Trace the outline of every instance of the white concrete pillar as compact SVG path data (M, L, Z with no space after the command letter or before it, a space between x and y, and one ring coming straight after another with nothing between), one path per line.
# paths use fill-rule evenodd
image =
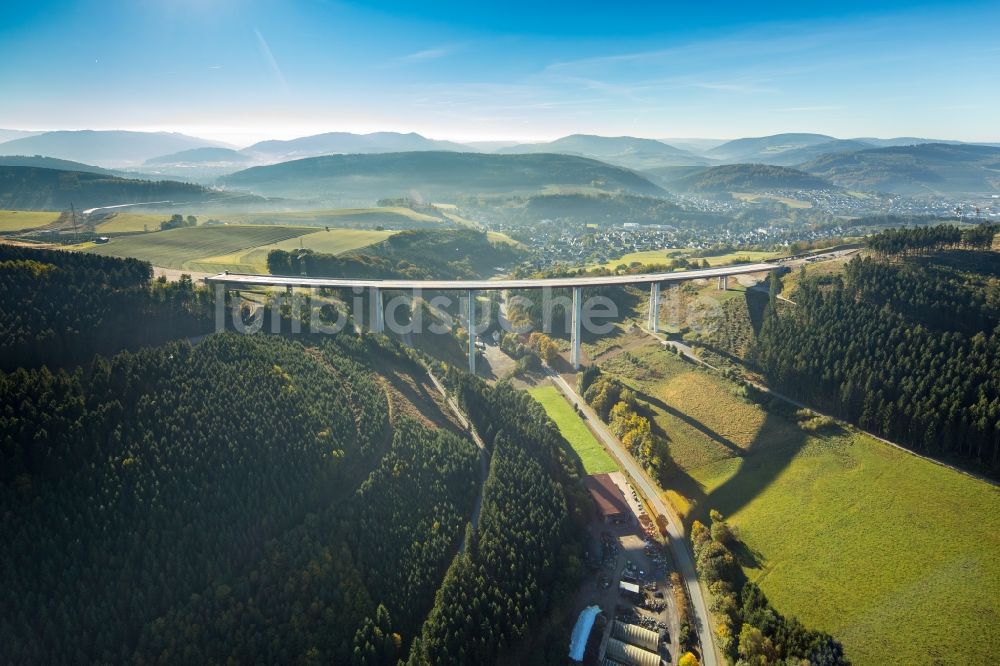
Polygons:
M476 359L475 336L475 304L476 294L475 290L468 290L467 317L467 328L469 337L468 346L469 373L476 374L475 363Z
M649 330L655 333L658 329L660 298L660 283L655 282L650 285L649 313L648 318L648 326Z
M579 369L581 362L581 324L582 302L582 287L574 287L572 293L571 341L571 363L574 369Z
M215 283L215 329L218 334L225 331L225 307L226 283Z
M372 302L371 306L372 310L371 325L372 332L381 333L384 331L384 313L383 296L381 288L377 287L372 287Z

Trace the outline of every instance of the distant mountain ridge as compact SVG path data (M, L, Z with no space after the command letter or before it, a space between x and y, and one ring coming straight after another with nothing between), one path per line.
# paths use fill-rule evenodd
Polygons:
M827 179L842 187L890 192L907 195L1000 192L1000 148L969 144L942 144L938 143L880 148L823 156L799 166L802 170Z
M75 130L71 131L53 131L0 143L0 153L30 155L41 155L113 168L138 165L151 158L192 148L221 145L220 143L177 133L157 132Z
M261 141L238 151L215 141L175 133L159 132L80 130L37 132L0 129L0 138L18 137L0 143L0 165L37 167L142 179L192 181L211 186L238 170L255 165L268 165L326 155L357 155L442 153L508 156L561 155L600 161L604 166L636 171L631 180L620 173L607 172L594 179L596 187L583 182L578 163L569 183L558 183L565 174L534 175L528 192L548 178L552 187L588 188L599 191L668 185L688 175L695 186L694 171L725 164L733 165L762 164L798 168L845 187L886 191L908 195L997 192L997 171L989 150L1000 145L909 137L840 139L821 133L787 133L723 141L711 139L676 139L677 146L663 140L634 137L573 134L543 143L518 143L502 141L478 141L467 144L431 139L416 133L376 132L365 134L331 132L289 139ZM486 161L467 161L473 173L452 175L452 187L443 182L430 183L419 173L369 174L348 183L343 173L326 182L330 174L305 174L305 181L326 183L310 193L292 183L283 183L282 191L295 190L298 197L327 198L349 197L354 190L356 203L382 198L390 193L374 194L373 184L380 182L396 195L409 196L398 189L403 182L420 184L429 191L455 196L461 182L469 185L473 192L507 192L516 178L494 173L495 187L481 177ZM428 168L441 160L437 158L425 161ZM529 163L521 161L515 169L526 169ZM635 191L642 195L659 196L651 191ZM552 168L569 169L567 161ZM330 181L341 189L331 192ZM400 168L399 160L390 169Z
M251 157L234 149L211 146L193 148L155 157L145 161L144 165L151 166L170 164L193 164L216 163L247 163L252 161Z
M409 197L427 201L445 201L468 197L514 193L530 194L556 190L624 192L657 196L664 194L663 189L632 171L587 158L557 154L515 155L424 151L397 153L337 155L308 158L266 166L254 167L219 178L221 184L248 189L260 194L294 197L320 197L332 202L369 205L380 198Z
M533 144L520 144L496 150L497 154L523 154L552 153L578 155L633 169L655 168L669 166L709 165L711 161L692 152L680 149L657 140L626 136L608 137L594 135L574 134L550 142Z
M832 187L831 183L814 175L786 167L774 165L752 164L724 165L685 175L666 183L668 189L675 191L702 192L738 192L768 189L792 189L807 190L828 189Z
M12 129L0 129L0 143L10 141L15 139L24 138L40 134L43 132L37 131L32 131Z
M815 159L824 155L852 152L874 148L874 144L848 139L844 140L836 139L835 140L784 150L775 154L765 154L755 161L760 163L784 166L794 166Z
M32 156L16 155L2 155L0 159L0 167L32 167L68 171L73 171L116 176L122 176L120 172L79 162L37 155Z
M1 166L0 171L0 208L26 210L68 210L72 204L79 210L87 208L157 201L182 202L200 202L225 198L226 194L211 190L195 184L172 181L153 181L121 178L98 173L71 171L25 166Z
M423 151L444 151L469 152L472 148L458 143L429 139L417 133L377 132L368 134L357 134L346 132L331 132L287 140L269 140L256 143L241 150L244 155L276 161L331 154L360 154Z
M770 136L741 138L730 141L706 151L705 155L721 161L740 163L762 162L783 152L836 141L835 137L821 134L801 133L784 133Z

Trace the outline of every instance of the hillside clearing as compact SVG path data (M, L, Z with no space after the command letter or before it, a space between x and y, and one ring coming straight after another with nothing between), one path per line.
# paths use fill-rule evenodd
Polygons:
M395 232L352 229L332 229L328 230L313 231L277 242L257 247L248 251L242 250L236 252L208 257L187 263L190 269L208 272L221 272L225 270L246 273L267 273L267 255L272 250L278 249L288 251L303 248L319 253L340 254L365 247L386 239Z
M798 199L777 195L762 193L736 192L731 192L732 197L751 203L762 200L767 201L775 201L786 205L791 208L805 209L813 207L810 201Z
M100 233L147 232L159 231L161 222L169 220L171 216L165 213L145 213L117 212L109 215L96 225L95 230Z
M694 258L690 256L694 249L662 249L628 253L614 260L592 266L589 268L602 267L612 271L622 264L627 266L637 262L644 265L666 264L673 259L683 257L700 264L703 259L713 267L736 262L756 262L780 256L777 252L741 251L714 256Z
M179 269L192 268L191 264L202 258L228 254L263 246L314 232L310 227L281 227L260 225L256 226L217 226L185 228L113 239L110 243L103 245L83 244L75 249L107 256L132 257L146 261L156 266Z
M419 212L403 206L388 206L384 207L324 209L282 212L278 211L214 214L210 216L228 224L314 225L334 225L341 226L348 223L386 224L412 222L442 223L441 218Z
M58 220L60 213L55 211L34 211L12 210L0 210L0 232L10 232L40 227Z
M616 471L618 467L582 420L554 386L546 384L527 391L541 404L551 419L555 422L563 436L569 443L581 460L587 474L595 474Z
M522 249L527 249L527 246L523 243L512 238L508 235L502 232L488 231L487 233L487 237L490 241L504 243Z
M794 300L794 294L800 282L803 267L807 276L835 275L842 273L846 265L858 255L852 254L813 263L805 264L800 268L795 269L781 277L781 294Z

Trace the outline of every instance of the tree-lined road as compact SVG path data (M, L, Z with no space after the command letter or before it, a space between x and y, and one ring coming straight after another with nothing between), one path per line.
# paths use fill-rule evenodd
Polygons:
M686 545L684 531L662 499L658 488L596 414L570 384L553 370L547 369L549 377L571 404L575 405L588 423L620 465L635 482L656 513L663 516L667 523L667 538L674 560L685 583L692 606L693 624L698 633L703 653L701 663L705 666L716 666L719 662L711 632L707 605L699 583L691 554Z

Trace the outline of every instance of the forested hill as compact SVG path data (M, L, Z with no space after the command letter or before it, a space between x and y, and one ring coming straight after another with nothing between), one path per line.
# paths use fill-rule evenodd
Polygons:
M471 229L430 230L421 230L400 232L381 242L361 250L340 255L297 251L272 250L267 256L268 271L275 275L301 275L304 267L305 275L314 276L361 278L453 279L484 277L494 274L494 268L515 263L524 253L509 243L491 241L484 232Z
M693 224L709 226L727 222L727 218L712 213L683 208L674 202L658 197L650 197L625 194L589 194L576 193L572 194L545 194L528 197L522 201L512 198L502 207L493 206L476 212L479 219L498 217L510 222L529 225L545 219L582 224L593 224L610 227L620 227L623 223L684 225Z
M832 185L823 179L798 170L786 167L760 164L735 164L714 167L698 172L682 176L667 183L668 189L676 191L719 192L739 192L763 189L828 189Z
M583 157L555 154L505 155L427 151L377 154L328 155L251 168L221 178L220 182L228 186L248 189L258 194L280 196L319 198L345 205L371 205L381 198L402 197L420 198L426 201L452 201L487 194L521 193L530 194L555 188L580 190L621 191L647 195L661 195L663 190L643 177L626 169Z
M661 141L626 136L618 137L608 137L592 135L574 134L547 143L520 144L499 149L496 153L507 154L553 153L579 155L634 169L640 169L684 165L709 165L711 161L685 150L676 148Z
M23 166L0 166L0 208L27 210L68 210L72 203L78 211L88 208L133 203L156 202L200 202L220 199L231 196L193 184L167 180L155 181L121 178L98 173Z
M539 404L528 395L504 383L494 387L464 373L451 375L450 382L493 455L485 490L480 525L466 537L466 550L453 561L407 663L411 666L451 665L522 664L529 666L564 663L572 616L565 625L554 619L563 616L552 611L571 600L582 575L580 540L587 498L574 464L567 458L565 444Z
M346 132L330 132L321 134L308 136L287 140L267 140L259 142L241 150L243 154L275 161L281 161L319 155L342 154L390 153L410 151L469 151L468 146L448 141L429 139L417 133L377 132L366 134L357 134Z
M994 473L1000 470L1000 281L997 251L990 250L997 227L985 225L975 228L942 227L885 232L868 240L874 256L851 261L843 276L805 278L793 296L797 305L767 316L749 355L776 388L922 453L964 462Z
M784 133L780 134L760 137L749 137L732 140L717 146L707 151L706 155L714 159L745 163L766 161L766 159L789 151L815 145L824 144L836 139L827 135L806 133Z
M196 347L177 343L99 361L88 374L26 370L0 376L0 392L5 418L0 420L0 526L6 536L0 544L0 626L4 659L14 663L397 663L433 602L434 594L463 534L478 488L478 453L472 441L454 434L425 380L423 369L384 337L327 336L308 351L298 342L276 336L213 335Z
M252 158L237 151L227 148L211 146L189 149L153 158L146 160L145 165L150 166L176 164L228 163L244 163L252 161Z
M95 166L73 161L36 155L32 156L14 155L0 156L0 167L31 167L69 171L94 173L112 176L120 175L113 171Z
M127 332L151 300L169 310L203 303L202 292L189 283L174 288L149 285L149 265L138 261L6 247L0 264L1 292L8 336L31 346L33 357L16 350L6 360L46 364L0 373L0 585L0 654L10 663L272 663L397 665L402 662L490 664L506 654L523 664L548 664L562 656L569 627L551 610L573 595L580 571L578 531L587 502L556 426L528 395L453 371L448 379L493 454L478 531L467 528L482 484L480 451L448 413L418 354L383 336L345 330L335 335L302 336L214 334L193 346L184 340L120 353L109 359L88 353L83 369L54 368L76 327L87 341L114 322ZM484 618L474 637L460 637L470 613ZM474 609L464 605L465 593L491 605ZM452 661L456 649L469 655Z
M928 144L889 147L827 155L800 165L800 169L831 181L839 186L855 189L876 190L909 195L958 193L962 192L979 193L1000 191L1000 148L976 145Z
M171 283L161 281L151 282L152 268L148 263L132 259L118 259L87 254L0 245L0 328L0 369L46 365L50 367L89 363L96 354L109 355L121 350L209 332L212 326L211 303L207 290L197 290L190 279Z

